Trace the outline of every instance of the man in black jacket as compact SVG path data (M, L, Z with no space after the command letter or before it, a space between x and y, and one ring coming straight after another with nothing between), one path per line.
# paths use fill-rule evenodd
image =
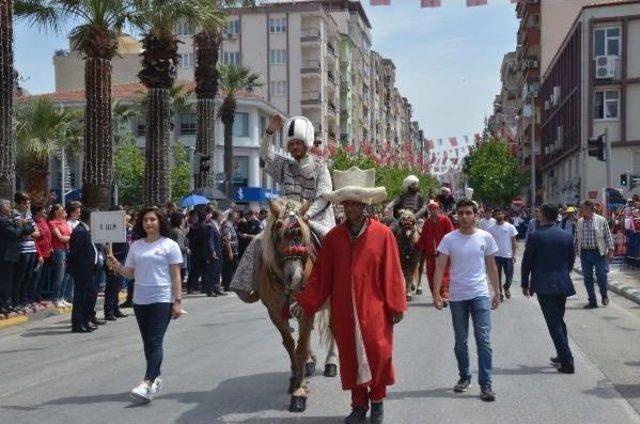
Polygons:
M575 253L572 235L555 225L558 214L558 207L548 204L541 208L538 227L528 238L522 262L522 291L527 298L536 293L558 356L551 358L552 365L559 366L558 371L562 373L573 374L575 370L573 357L569 346L567 329L564 320L565 307L567 297L575 295L575 290L570 275L575 259Z
M92 211L83 207L80 218L80 222L73 231L71 236L69 254L67 261L69 272L74 281L74 294L72 314L71 318L72 324L72 331L81 333L93 331L98 328L91 321L95 304L94 298L98 296L95 283L100 259L98 248L91 240L90 227L90 215Z
M201 279L201 292L206 294L209 297L215 297L219 294L214 289L214 281L216 261L219 260L215 246L215 232L213 227L206 223L206 214L204 210L192 211L189 215L191 226L188 235L189 247L191 254L191 267L187 284L187 290L189 294L195 291L199 280Z
M0 277L0 314L7 314L14 312L11 308L11 304L14 280L14 268L19 259L20 252L19 241L21 236L27 234L23 225L20 222L13 220L10 200L0 199Z

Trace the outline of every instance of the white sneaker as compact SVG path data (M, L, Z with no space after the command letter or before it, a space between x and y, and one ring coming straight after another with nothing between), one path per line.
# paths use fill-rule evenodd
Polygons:
M162 388L162 381L160 378L156 378L154 382L151 387L151 392L154 397Z
M56 307L57 308L61 308L65 307L64 301L60 300L59 300L54 303L54 304Z
M73 305L65 300L64 300L62 301L65 307L70 307Z
M130 395L132 398L144 401L145 402L150 402L153 398L154 393L152 388L147 383L143 381L137 386L131 390Z

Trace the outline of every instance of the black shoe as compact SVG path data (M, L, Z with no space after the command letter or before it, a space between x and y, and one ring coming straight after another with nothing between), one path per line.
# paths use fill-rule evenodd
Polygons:
M113 314L107 314L109 315L105 315L104 320L107 321L116 321L117 319L115 315Z
M345 418L345 424L351 424L364 423L366 420L366 411L363 407L359 406L355 406L357 407L354 407L350 415Z
M206 296L209 297L215 297L219 296L217 294L212 292L213 293L207 293Z
M504 295L502 294L500 294L499 298L500 302L504 302Z
M504 294L507 299L510 299L511 297L511 295L510 288L505 286L504 289Z
M550 360L550 365L555 366L559 366L561 365L561 361L560 361L559 357L551 357Z
M454 392L459 393L466 392L470 385L471 381L470 379L465 378L461 378L457 383L454 388Z
M221 290L220 290L213 292L218 296L228 296L228 293L225 292Z
M563 363L565 364L560 364L560 367L558 368L558 372L565 374L573 374L575 373L575 369L573 364L569 363Z
M129 316L129 314L124 313L120 311L118 311L113 315L117 318L125 318Z
M78 328L73 327L72 328L71 332L74 333L88 333L92 331L85 327L76 327Z
M133 307L132 301L126 300L128 301L126 301L119 305L120 308L129 308Z
M384 413L383 402L380 402L371 404L370 421L373 424L381 424L383 423Z
M593 309L598 308L598 305L593 303L588 303L587 305L583 306L583 309Z
M85 323L84 328L85 328L89 331L94 331L98 329L98 327L90 322L86 324Z
M606 297L602 299L602 304L603 306L607 306L609 305L609 301L608 297Z
M481 392L480 396L482 401L489 402L495 401L496 397L495 393L492 389L490 384L483 384L481 388Z
M100 320L94 317L95 318L91 318L90 322L94 325L96 326L105 325L106 323L106 321L104 320Z

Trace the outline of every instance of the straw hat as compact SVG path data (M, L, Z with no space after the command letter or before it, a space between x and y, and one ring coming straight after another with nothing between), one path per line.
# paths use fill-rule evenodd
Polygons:
M334 185L334 191L323 195L324 199L335 204L339 204L345 201L354 201L370 205L379 203L385 200L387 196L385 187L375 187L375 169L363 170L353 167L346 171L334 171L333 175Z

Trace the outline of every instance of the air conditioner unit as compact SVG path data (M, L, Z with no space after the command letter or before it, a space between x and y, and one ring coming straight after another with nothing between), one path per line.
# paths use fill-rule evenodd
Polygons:
M538 66L538 61L536 60L525 60L524 64L526 68L531 68L531 69L539 67Z
M597 56L595 60L596 63L595 76L598 79L610 79L615 77L615 67L618 57L616 56Z

